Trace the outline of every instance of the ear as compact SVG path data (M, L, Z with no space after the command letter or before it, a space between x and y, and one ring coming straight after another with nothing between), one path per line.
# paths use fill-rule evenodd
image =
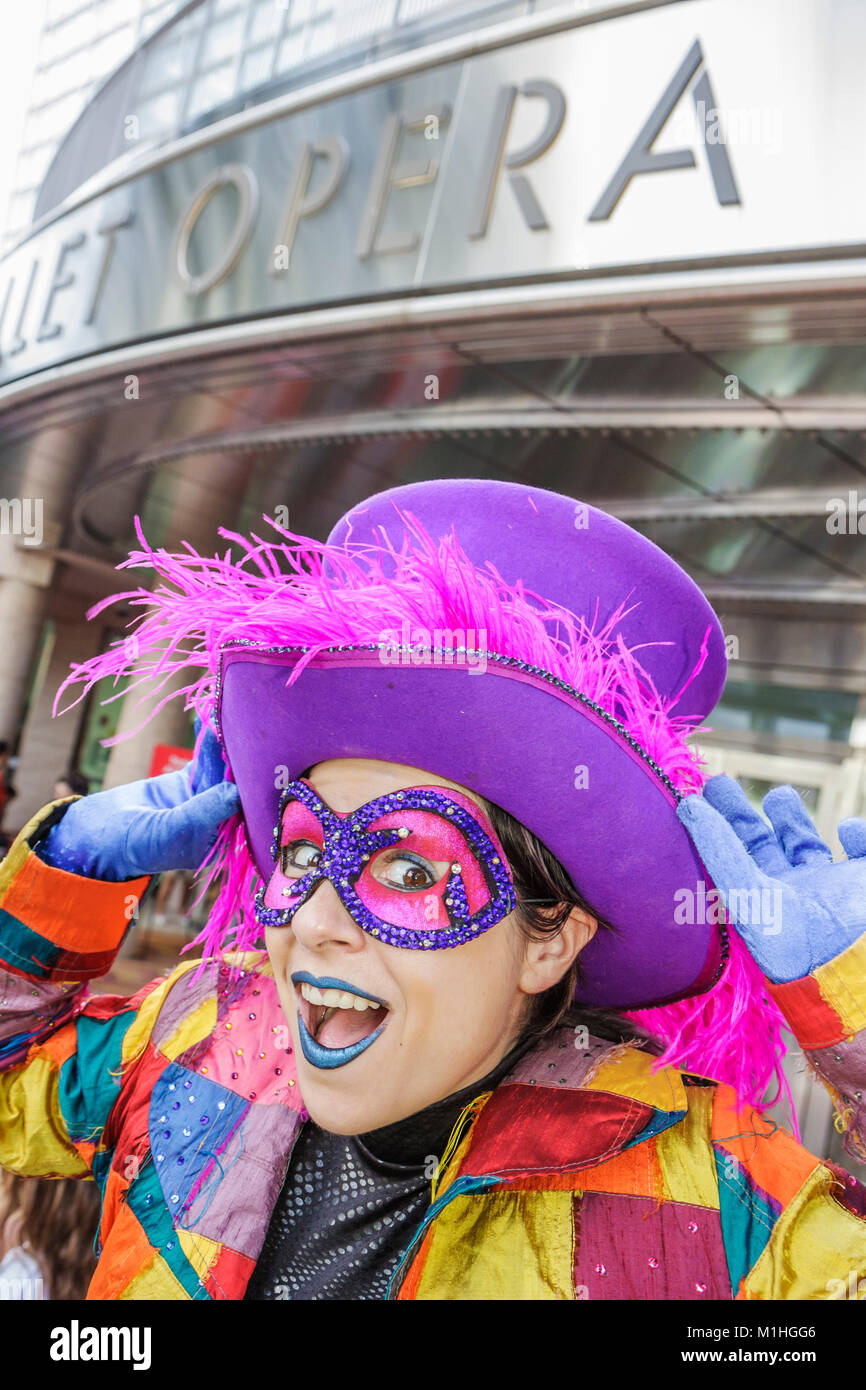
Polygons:
M527 994L535 994L543 992L555 985L567 972L581 951L593 937L598 927L597 919L583 909L574 906L559 932L527 943L518 987Z

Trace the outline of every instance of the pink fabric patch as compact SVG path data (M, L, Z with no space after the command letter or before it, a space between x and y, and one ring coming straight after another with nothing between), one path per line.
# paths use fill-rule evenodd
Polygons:
M198 1072L242 1097L260 1104L281 1104L299 1113L304 1109L297 1082L297 1068L291 1044L289 1028L280 1005L275 982L269 978L251 973L240 992L229 1005L220 1007L218 1021L203 1053L196 1050L195 1061L187 1062Z

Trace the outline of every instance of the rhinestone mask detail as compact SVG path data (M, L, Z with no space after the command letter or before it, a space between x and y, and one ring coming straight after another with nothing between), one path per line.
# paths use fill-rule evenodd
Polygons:
M293 780L283 792L271 850L277 869L255 897L256 922L265 927L286 926L323 880L329 880L352 918L364 931L389 945L411 949L433 950L457 947L474 939L504 919L516 906L516 893L502 848L476 815L467 809L469 799L429 787L415 787L383 795L344 815L336 814L306 782ZM437 881L409 891L377 878L372 870L392 846L401 846L399 859L446 862L447 868ZM281 849L298 842L315 847L319 862L292 878L281 872ZM273 905L276 896L291 900L285 907Z

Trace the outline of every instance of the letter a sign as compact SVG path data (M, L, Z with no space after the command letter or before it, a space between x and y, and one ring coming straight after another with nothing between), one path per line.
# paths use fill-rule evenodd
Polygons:
M707 137L708 129L717 117L713 93L699 41L696 40L650 114L589 216L588 221L608 220L631 180L636 175L696 167L694 152L688 148L653 153L652 146L686 90L691 89L717 199L721 206L740 204L740 200L724 141Z

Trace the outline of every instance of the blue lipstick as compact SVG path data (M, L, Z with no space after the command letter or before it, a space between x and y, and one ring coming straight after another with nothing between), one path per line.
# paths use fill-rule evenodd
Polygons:
M299 1038L302 1052L306 1060L315 1067L325 1069L335 1069L348 1063L365 1051L381 1034L385 1026L384 1021L368 1036L349 1046L338 1048L328 1048L319 1043L309 1032L299 1008L298 1012ZM319 989L330 988L344 990L370 1000L381 1007L386 1007L383 1001L335 977L316 977L306 972L296 972L291 977L293 984L307 983Z
M298 1016L300 1044L304 1057L310 1064L319 1068L332 1069L343 1066L361 1054L378 1038L385 1026L384 1022L372 1033L358 1042L349 1046L340 1048L327 1048L317 1042L309 1032L299 1011Z

